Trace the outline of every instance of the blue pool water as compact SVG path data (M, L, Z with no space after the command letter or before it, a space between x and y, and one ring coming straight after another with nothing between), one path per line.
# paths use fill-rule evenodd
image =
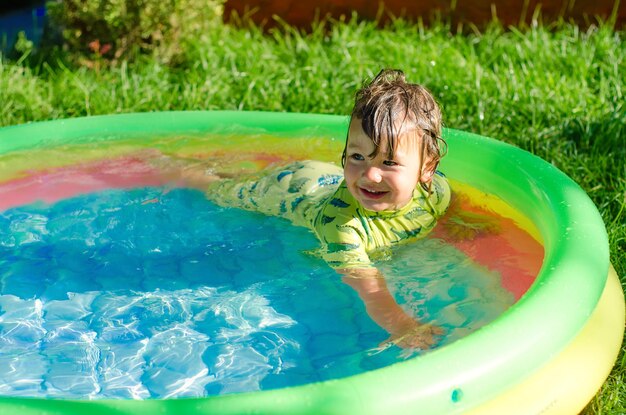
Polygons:
M283 387L342 377L378 368L425 353L378 346L390 336L369 318L360 299L324 262L311 253L318 245L312 233L282 220L235 209L220 208L206 200L202 192L186 189L142 188L83 195L51 205L29 205L0 212L0 395L77 398L160 398L204 396ZM514 302L511 296L500 288L498 276L481 269L452 248L434 239L404 246L393 251L393 261L381 261L380 266L397 301L418 318L441 326L445 332L437 347L455 340L493 320Z

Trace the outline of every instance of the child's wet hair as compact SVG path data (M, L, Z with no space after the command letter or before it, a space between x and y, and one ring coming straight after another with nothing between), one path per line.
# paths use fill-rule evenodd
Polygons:
M375 150L369 157L376 157L382 144L386 143L389 158L393 159L399 134L413 129L423 133L420 151L421 159L426 160L427 165L419 167L431 173L435 171L446 148L445 141L441 138L442 126L442 114L439 106L430 92L421 85L406 82L405 75L401 70L384 69L369 83L356 92L355 103L351 116L351 120L357 118L361 120L362 128L375 145ZM347 157L345 148L342 157L343 166Z

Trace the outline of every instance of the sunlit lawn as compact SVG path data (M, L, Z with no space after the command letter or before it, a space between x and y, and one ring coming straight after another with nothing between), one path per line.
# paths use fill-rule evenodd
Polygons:
M57 58L26 58L20 61L0 61L0 126L50 119L137 111L231 109L347 114L351 108L354 92L364 78L373 75L383 67L402 68L410 80L426 84L444 107L446 126L470 131L509 142L528 150L554 164L582 186L597 205L607 226L613 263L623 282L626 271L626 110L625 104L626 50L623 32L615 31L608 25L586 31L567 24L549 28L539 26L523 30L504 30L495 26L481 33L454 35L443 25L427 28L397 21L381 31L371 23L339 23L304 34L289 28L266 34L255 28L244 30L220 25L185 47L181 65L172 68L147 58L141 62L121 63L109 68L102 64L98 70L64 64ZM611 376L585 413L597 414L626 413L625 358L622 352Z

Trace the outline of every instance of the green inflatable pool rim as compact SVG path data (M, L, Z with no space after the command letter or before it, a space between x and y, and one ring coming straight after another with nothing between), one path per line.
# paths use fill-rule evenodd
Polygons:
M440 168L449 176L497 195L529 217L538 228L545 244L545 259L538 278L526 295L495 321L466 337L423 356L380 369L341 379L282 389L204 398L136 401L128 400L99 400L91 401L0 397L0 407L4 415L51 414L144 414L148 413L197 414L292 414L296 413L325 414L402 414L417 410L425 414L446 414L462 412L478 406L517 384L562 351L584 326L597 304L606 282L609 266L608 242L603 221L593 203L579 186L552 165L529 153L499 141L460 131L448 129L444 133L450 149ZM109 115L34 123L0 129L0 154L84 141L117 139L130 136L155 134L219 132L264 132L286 136L325 136L333 140L345 140L348 121L346 116L284 113L222 111L188 111Z

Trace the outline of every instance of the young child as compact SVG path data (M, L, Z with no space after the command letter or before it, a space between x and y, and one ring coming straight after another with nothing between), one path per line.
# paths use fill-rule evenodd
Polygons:
M403 347L427 347L434 343L433 337L441 333L440 329L417 322L399 307L388 290L383 277L373 265L372 257L379 249L422 238L429 233L446 210L450 201L450 189L445 177L436 170L442 154L442 118L440 109L431 94L422 86L406 82L404 72L397 70L383 70L357 93L342 161L343 169L333 164L314 161L300 161L266 171L252 177L220 178L208 176L201 170L188 169L185 173L187 180L206 190L207 197L218 205L242 208L288 219L297 225L309 227L321 241L320 255L344 277L344 281L354 288L364 301L369 315L392 336L389 341Z

